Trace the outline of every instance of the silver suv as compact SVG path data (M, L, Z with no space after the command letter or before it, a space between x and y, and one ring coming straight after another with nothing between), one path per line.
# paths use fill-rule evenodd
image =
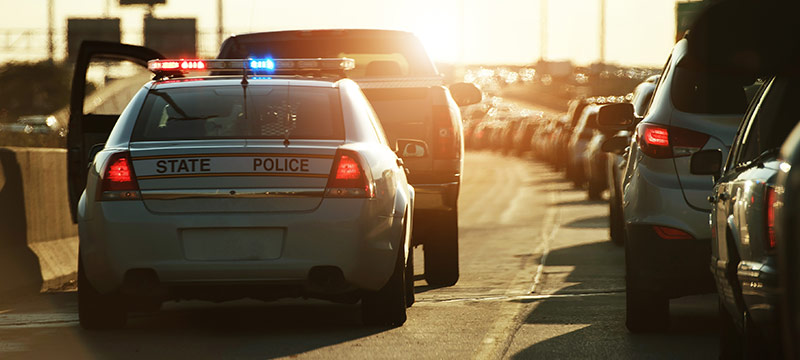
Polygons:
M635 133L630 144L629 161L622 184L623 215L627 237L625 242L627 299L626 324L630 331L638 332L662 329L669 324L669 299L689 295L714 291L714 285L709 268L711 230L708 223L710 208L707 198L710 194L714 183L711 176L690 174L690 155L703 149L719 149L726 156L748 103L745 86L753 81L691 66L692 59L687 54L690 39L683 39L675 45L658 82L649 109L635 128ZM602 107L598 120L602 126L608 126L635 123L632 104Z

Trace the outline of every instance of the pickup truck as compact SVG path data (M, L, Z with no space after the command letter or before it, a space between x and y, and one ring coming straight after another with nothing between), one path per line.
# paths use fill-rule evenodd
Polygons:
M306 30L253 33L231 36L222 43L218 58L268 58L281 59L304 58L351 58L355 60L355 68L346 72L346 76L359 84L377 114L391 145L399 139L416 139L426 142L428 156L407 160L404 165L409 171L409 181L416 191L413 239L414 245L423 245L426 282L432 286L449 286L455 284L459 278L458 235L458 201L464 157L463 132L459 107L480 102L482 94L474 85L466 83L453 84L448 88L418 39L409 32L386 30L343 30Z

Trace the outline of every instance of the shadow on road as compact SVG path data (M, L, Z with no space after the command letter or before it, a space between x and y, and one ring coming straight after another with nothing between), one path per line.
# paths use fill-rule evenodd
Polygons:
M671 301L671 325L665 332L642 335L629 333L625 326L624 251L609 242L593 242L550 251L546 263L543 293L564 296L537 300L540 304L529 313L516 337L526 342L508 354L515 359L566 358L716 358L718 336L716 299L713 295L683 298ZM597 217L577 221L578 223L598 221ZM548 277L557 285L548 287ZM566 286L558 289L557 284Z
M598 216L579 219L570 222L566 224L562 225L562 227L569 228L589 228L593 229L604 228L608 228L608 215L601 215L603 216Z
M27 231L26 208L25 204L22 171L15 152L7 149L0 149L0 294L14 290L16 296L22 293L35 293L39 291L43 282L40 265L38 258L28 246Z
M96 358L160 358L263 358L292 357L302 353L370 336L391 329L387 327L367 327L361 324L359 307L355 305L341 305L322 302L300 302L262 303L253 301L217 305L200 302L190 305L170 305L157 314L133 315L125 329L110 331L86 331L75 329L87 353ZM134 344L127 339L138 339Z

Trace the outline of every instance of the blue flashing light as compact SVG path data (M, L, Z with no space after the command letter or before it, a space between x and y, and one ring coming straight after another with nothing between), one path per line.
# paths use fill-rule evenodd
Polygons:
M263 60L251 60L250 63L250 67L251 69L255 69L274 70L275 68L275 64L273 60L269 59L265 59Z

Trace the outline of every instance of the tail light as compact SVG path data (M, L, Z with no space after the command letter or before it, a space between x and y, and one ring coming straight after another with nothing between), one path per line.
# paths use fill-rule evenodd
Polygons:
M660 238L668 240L689 239L693 239L693 236L686 232L681 230L669 227L661 226L655 226L654 224L653 229Z
M449 106L443 105L433 106L433 121L435 134L433 158L438 159L459 159L461 155L461 135L456 126L450 112Z
M138 185L129 152L119 152L111 155L106 163L107 164L103 172L101 180L101 194L100 199L105 200L135 200L140 198Z
M361 158L355 151L345 150L339 150L334 158L333 164L326 188L326 197L354 198L375 198L375 193L374 187L370 174L365 169L361 162Z
M775 211L776 195L774 187L768 185L766 192L766 228L767 250L772 250L776 247L775 232Z
M647 155L654 158L668 158L684 156L688 156L704 147L710 136L706 134L682 128L646 123L640 123L637 129L637 142L641 150Z

